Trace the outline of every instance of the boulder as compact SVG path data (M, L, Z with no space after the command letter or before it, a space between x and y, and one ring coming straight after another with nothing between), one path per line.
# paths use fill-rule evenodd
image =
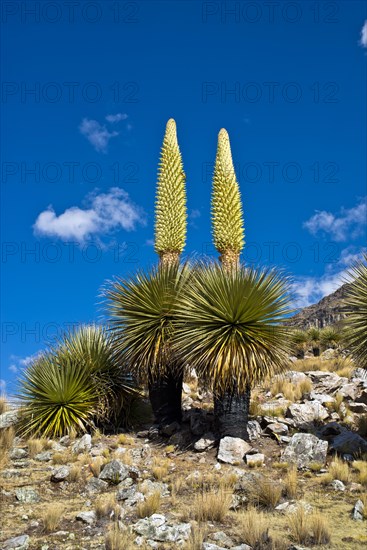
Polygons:
M51 451L46 451L39 453L34 457L35 459L36 460L42 462L49 462L52 458L53 455Z
M319 393L315 391L311 391L309 396L311 400L316 401L322 404L323 405L329 403L334 403L336 399L332 396L328 394L323 393Z
M247 426L247 430L249 438L250 442L259 438L262 432L261 426L260 425L258 421L254 420L249 420Z
M288 427L286 424L279 422L273 422L269 424L268 424L265 431L268 433L280 436L281 435L286 435L288 432Z
M202 452L210 449L214 447L216 440L215 436L210 432L208 432L204 434L202 438L195 442L194 447L194 449L198 452Z
M317 420L325 420L329 415L328 410L319 403L315 401L308 401L302 404L294 404L290 405L287 411L286 415L294 420L295 424L299 427L305 427Z
M16 498L19 502L26 503L35 503L40 501L40 497L37 491L31 487L20 487L15 490L15 494Z
M93 477L87 483L85 487L86 492L89 494L94 494L102 492L107 490L108 488L108 484L107 482L97 478Z
M220 440L217 458L219 461L230 464L239 464L243 461L245 454L251 450L251 446L247 442L240 438L236 438L227 436Z
M264 454L260 453L256 453L254 454L246 454L246 462L250 467L254 467L260 465L262 465L264 462L265 458Z
M76 520L81 521L86 524L88 525L92 525L95 523L96 519L96 513L93 511L89 511L85 512L79 512L76 516Z
M349 454L354 455L354 454L367 452L367 441L356 433L341 425L336 422L331 422L319 428L317 432L318 436L328 442L330 450L337 452L339 454Z
M27 550L29 546L30 537L27 535L22 535L7 540L5 541L3 546L3 550L8 550L12 549L17 550Z
M165 522L167 521L165 516L161 514L154 514L151 516L140 520L133 526L133 530L138 534L154 541L163 542L183 544L181 543L189 538L191 531L191 523L184 523L173 525L169 525Z
M10 453L10 458L13 460L20 460L28 456L28 452L25 449L16 447L12 449L12 450Z
M362 521L364 517L364 505L362 501L362 500L359 499L356 503L353 509L352 515L352 519L358 521Z
M129 472L127 468L121 461L115 459L105 465L103 469L99 475L99 479L115 484L119 483L128 477L129 477Z
M54 470L51 475L51 481L54 482L61 482L67 479L70 474L70 468L67 466L61 466L61 467Z
M367 404L366 404L362 402L350 402L349 404L349 408L351 412L359 414L366 414L367 412Z
M0 429L4 429L13 426L17 423L19 414L17 410L10 410L12 411L7 411L0 415Z
M89 452L92 446L92 439L90 434L86 434L83 436L72 445L72 453L77 454Z
M142 492L146 495L148 495L157 492L163 497L168 496L170 495L168 485L167 483L159 482L155 482L148 479L146 479L141 485L140 487Z
M328 447L327 441L324 441L311 434L301 433L295 433L292 437L289 443L282 453L281 458L281 462L287 462L296 464L298 468L306 468L313 462L325 463Z
M346 488L344 483L342 481L338 480L333 480L332 482L331 480L330 487L337 491L345 491Z

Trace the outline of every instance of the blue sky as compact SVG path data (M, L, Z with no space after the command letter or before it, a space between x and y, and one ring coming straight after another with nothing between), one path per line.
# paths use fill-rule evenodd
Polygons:
M210 226L211 177L218 132L222 126L228 130L243 200L247 244L243 257L247 263L282 266L293 277L298 306L311 304L337 288L346 269L366 244L366 89L367 19L365 2L235 2L165 1L113 2L105 1L68 3L60 2L8 2L2 4L2 345L0 379L10 393L29 358L46 347L69 326L102 319L100 290L105 281L149 266L157 260L152 245L157 164L166 121L175 117L187 180L189 226L186 253L212 253Z

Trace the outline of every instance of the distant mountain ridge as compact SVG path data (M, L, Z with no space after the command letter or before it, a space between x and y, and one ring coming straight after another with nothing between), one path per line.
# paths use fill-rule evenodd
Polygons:
M350 283L345 283L334 292L323 298L315 304L306 307L287 321L289 325L305 330L311 327L323 328L330 325L334 325L341 322L346 317L346 308L344 301Z

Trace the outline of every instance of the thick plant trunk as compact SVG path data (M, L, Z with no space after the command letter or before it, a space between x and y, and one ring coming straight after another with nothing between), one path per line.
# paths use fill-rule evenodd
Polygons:
M220 437L228 436L241 438L245 440L249 439L247 428L249 412L251 391L250 385L248 386L243 394L231 393L225 393L214 397L214 412L216 428L219 433Z
M182 396L183 372L169 372L164 376L157 378L159 379L150 380L148 385L149 391L149 397L156 422L160 425L169 424L176 421L180 423L182 419L182 407L181 409Z

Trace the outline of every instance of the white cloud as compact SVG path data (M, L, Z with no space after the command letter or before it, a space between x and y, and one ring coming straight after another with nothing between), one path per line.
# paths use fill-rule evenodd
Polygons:
M113 115L113 114L108 115L104 118L109 122L112 123L116 123L127 119L128 117L128 115L124 113L118 113Z
M84 209L74 206L67 209L58 216L52 206L40 213L33 227L35 234L44 236L55 237L68 241L73 240L81 242L88 238L122 229L128 231L134 231L139 223L145 225L145 215L142 209L131 201L127 192L119 188L111 188L108 193L98 194L92 194L87 197L88 208Z
M5 393L6 389L6 381L2 379L0 379L0 393Z
M346 238L355 238L365 230L367 222L367 202L366 197L358 204L350 209L342 208L338 214L334 214L326 211L318 211L309 219L303 225L311 234L316 235L319 233L329 234L332 239L339 242L348 240Z
M79 129L82 135L84 135L93 146L97 152L101 152L106 153L110 139L119 135L119 132L115 131L110 132L105 126L101 124L97 121L92 119L84 118L80 124Z
M9 370L14 373L17 373L18 371L18 367L14 364L13 364L9 366Z
M367 48L367 20L366 20L361 30L361 32L360 45L365 48Z
M342 250L338 261L333 264L330 264L321 277L309 276L297 277L292 285L292 289L295 299L294 307L301 308L316 303L324 297L332 293L343 284L350 279L349 270L354 263L362 258L362 253L366 252L366 248L361 248L358 253L353 245Z

